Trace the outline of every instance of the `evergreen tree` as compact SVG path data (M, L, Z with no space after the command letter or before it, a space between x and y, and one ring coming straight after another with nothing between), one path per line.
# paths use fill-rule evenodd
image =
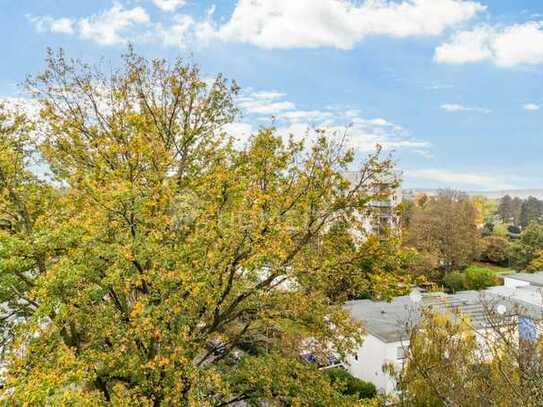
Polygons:
M530 196L522 203L520 215L520 224L523 228L527 226L532 223L541 223L543 216L543 202L534 197Z
M519 197L515 197L512 202L513 214L513 224L517 226L521 225L520 224L520 217L523 200Z
M514 217L514 213L513 200L510 195L505 195L500 201L498 207L498 214L501 220L505 223L509 223L513 221Z

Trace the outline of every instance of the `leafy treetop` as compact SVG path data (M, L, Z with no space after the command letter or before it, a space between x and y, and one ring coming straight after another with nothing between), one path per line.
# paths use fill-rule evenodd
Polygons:
M222 129L237 116L234 99L239 87L219 76L213 81L203 80L198 67L179 60L171 65L162 60L148 61L129 50L120 69L109 73L50 51L46 72L28 82L28 87L42 107L39 120L35 122L5 112L0 119L0 300L8 306L1 308L7 367L3 395L10 403L34 405L150 405L223 406L244 400L251 405L353 405L354 400L335 391L329 379L299 359L300 352L309 350L320 356L331 350L343 356L361 341L363 331L340 307L347 294L333 285L348 278L360 254L356 240L362 231L359 215L377 195L375 186L392 176L392 163L375 153L361 164L359 181L352 186L340 174L353 162L353 155L322 132L313 146L280 138L273 128L259 130L241 149ZM32 158L41 157L50 174L47 182L30 171ZM378 285L374 281L372 290L389 289Z

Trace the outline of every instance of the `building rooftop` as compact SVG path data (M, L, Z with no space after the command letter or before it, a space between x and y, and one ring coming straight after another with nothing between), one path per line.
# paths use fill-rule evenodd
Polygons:
M387 343L397 342L407 339L409 327L420 319L421 310L428 306L438 313L446 313L454 316L460 314L468 317L475 330L489 325L487 317L489 310L494 309L498 304L506 306L506 315L517 315L521 306L524 312L535 318L542 318L542 308L520 301L490 292L464 291L451 295L443 293L436 293L424 294L420 303L414 304L409 296L396 297L390 302L376 302L369 300L360 300L347 302L344 307L350 312L352 318L363 323L368 333Z
M530 285L528 286L514 287L499 286L488 288L486 291L499 296L506 298L508 298L521 303L541 307L543 308L543 287Z
M530 273L526 273L520 272L522 273L518 273L509 275L502 276L505 278L509 278L527 282L534 286L541 287L543 287L543 272Z

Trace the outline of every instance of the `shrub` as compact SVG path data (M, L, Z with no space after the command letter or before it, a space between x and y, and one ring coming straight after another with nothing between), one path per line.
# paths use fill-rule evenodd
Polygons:
M482 249L481 259L487 262L502 265L508 260L508 252L510 245L509 241L505 238L497 236L489 236L484 238L482 244L483 248Z
M496 285L497 281L495 274L492 270L480 267L476 267L472 266L465 270L465 289L474 290L480 290L492 286Z
M443 280L443 284L452 292L460 291L465 289L465 277L464 273L457 271L449 273L445 276Z
M516 241L510 245L508 256L510 255L511 263L515 269L520 270L524 270L532 260L534 256L534 249L521 241Z
M526 268L526 271L532 273L536 272L543 271L543 250L539 250L535 255Z
M507 226L501 223L500 224L496 224L493 229L493 235L496 236L503 237L507 237L508 232L507 227Z
M411 262L407 264L407 268L409 272L414 278L421 277L425 277L432 280L432 275L438 271L439 265L439 257L437 254L428 252L417 252L416 250L417 255L412 258Z
M523 243L528 245L535 249L543 249L543 225L532 223L523 230L521 234L521 240Z
M493 271L487 268L471 266L464 271L465 272L456 271L449 273L444 277L443 282L444 286L448 288L452 292L464 290L479 290L493 286L497 284L498 280Z
M376 387L371 383L359 379L353 376L346 370L339 368L330 368L325 371L332 383L338 386L341 390L342 394L349 396L356 396L360 399L367 399L374 398L377 393Z
M520 239L514 242L509 249L509 254L511 258L513 266L518 269L521 270L527 269L532 262L538 256L538 252L543 251L543 225L535 224L531 224L524 229L520 235ZM532 270L539 266L535 263L529 268Z
M494 232L495 225L491 222L486 222L483 226L481 230L481 235L485 237L488 236L492 235Z

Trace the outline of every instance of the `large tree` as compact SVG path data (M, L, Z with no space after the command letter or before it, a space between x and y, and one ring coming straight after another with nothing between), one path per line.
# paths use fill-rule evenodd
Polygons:
M5 342L4 399L15 405L158 405L224 406L243 400L255 405L351 405L355 403L336 392L328 378L299 358L303 351L324 357L329 350L343 356L361 341L363 331L340 307L350 288L339 291L332 286L337 281L347 282L361 256L356 239L363 234L359 214L367 210L383 178L390 179L392 163L374 154L361 164L359 181L352 186L340 174L353 162L353 154L322 134L311 147L291 140L286 142L271 129L262 129L240 147L222 129L238 115L233 101L238 88L220 77L204 81L197 67L178 61L172 66L161 60L147 61L130 51L124 58L122 68L109 74L77 61L67 61L62 53L49 55L47 71L27 84L42 109L35 125L12 113L0 117L0 285L2 325ZM45 160L38 171L31 161L38 156Z
M440 191L437 196L429 198L425 205L414 207L407 233L407 242L422 252L432 254L438 257L446 271L467 266L474 259L478 252L480 235L476 224L477 210L469 198L465 194L454 191Z

